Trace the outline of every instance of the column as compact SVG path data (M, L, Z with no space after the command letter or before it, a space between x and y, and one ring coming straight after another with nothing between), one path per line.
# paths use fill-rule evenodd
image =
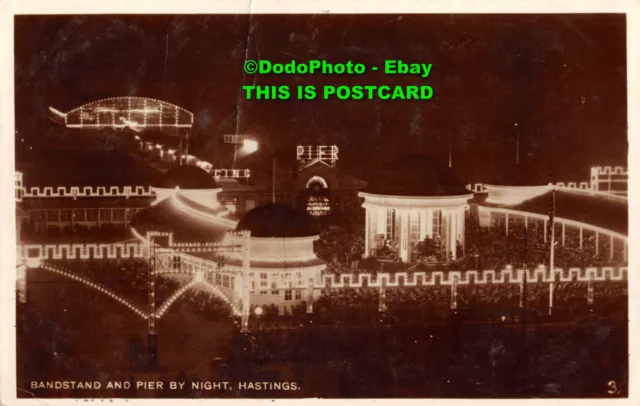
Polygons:
M307 300L307 313L309 314L313 313L313 296L314 282L314 278L310 278L308 279Z
M16 268L16 288L18 299L20 303L27 303L27 280L26 271L27 267L24 263ZM24 261L24 259L19 258L19 260Z
M433 214L434 210L429 209L427 210L426 211L426 235L432 238L433 238Z
M386 234L387 222L387 210L384 208L380 207L376 207L372 213L372 215L376 215L377 217L377 223L376 221L377 227L376 234L381 234L385 235Z
M505 234L508 235L509 233L509 214L507 213L505 213Z
M450 237L449 239L450 243L449 252L451 252L451 258L456 260L456 238L457 220L456 211L449 211L448 213L449 223L448 227L450 231Z
M465 210L463 209L459 211L459 228L458 226L462 250L463 255L464 255L465 249Z
M544 241L546 244L547 240L547 219L545 219L544 222Z
M429 235L427 228L427 217L429 213L429 210L425 209L425 210L420 211L420 222L419 229L420 227L419 237L422 242L428 234Z
M614 259L613 258L614 252L614 239L612 235L610 237L610 260Z
M381 312L385 312L386 310L386 278L383 278L380 286L379 293L379 307L378 311Z
M408 226L409 214L407 210L401 210L400 213L400 229L399 254L402 261L406 262L409 260L408 237L409 228Z
M241 322L241 332L246 333L249 331L248 318L249 320L250 302L249 275L250 269L250 260L251 256L250 249L250 233L246 231L241 237L243 245L242 258L242 282L243 288Z
M457 309L457 292L458 276L454 276L452 285L451 290L451 306L450 306L453 310Z
M371 215L370 208L366 206L365 211L365 257L369 257L371 254L371 247L370 238L372 238L370 230L370 219Z
M565 244L565 223L562 223L562 245L564 248Z
M597 231L596 230L595 241L596 255L599 255L599 232Z
M579 247L582 251L583 247L583 229L584 228L580 227L579 232L580 232L579 243Z
M624 241L624 260L627 261L628 261L628 245L627 241Z

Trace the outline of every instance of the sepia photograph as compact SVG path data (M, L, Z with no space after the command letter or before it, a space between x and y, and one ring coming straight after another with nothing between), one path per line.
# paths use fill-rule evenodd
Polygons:
M15 264L5 259L4 273L15 274L15 285L2 287L15 303L15 328L2 333L15 335L14 396L20 399L127 399L438 398L442 399L629 398L629 199L627 59L629 21L626 13L396 13L342 14L318 12L306 14L263 13L227 14L15 14L13 18L14 144L14 211L15 227Z

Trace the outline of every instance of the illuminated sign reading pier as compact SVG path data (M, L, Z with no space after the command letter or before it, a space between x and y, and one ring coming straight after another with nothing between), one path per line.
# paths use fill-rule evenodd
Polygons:
M334 167L338 159L338 154L339 148L335 145L317 145L315 146L297 146L297 160L303 165L313 162L322 161L327 163Z

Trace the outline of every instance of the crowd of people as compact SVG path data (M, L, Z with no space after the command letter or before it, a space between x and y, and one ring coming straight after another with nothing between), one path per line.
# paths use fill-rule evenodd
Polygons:
M450 320L455 310L456 316L475 321L502 320L512 321L519 320L523 301L532 315L540 319L549 312L551 284L539 282L523 285L519 284L486 284L456 285L455 294L451 286L441 285L414 287L388 287L384 289L367 287L355 288L325 288L314 306L319 322L327 323L365 324L374 320L381 314L380 310L404 323L419 322L434 322ZM603 281L593 283L590 295L588 282L570 282L554 283L552 313L556 320L573 320L587 315L593 311L605 314L626 311L628 290L626 282Z
M548 234L546 242L544 229L528 227L526 234L524 224L511 224L507 235L505 227L484 228L472 223L467 225L465 240L465 254L462 264L454 264L465 269L502 269L507 265L517 266L526 263L530 268L541 264L548 266L550 253L550 238ZM622 243L614 245L613 256L611 256L610 238L603 236L598 236L598 248L596 249L596 232L583 231L582 248L580 246L580 231L574 227L566 227L564 241L561 237L561 226L556 225L556 229L554 256L554 266L560 268L581 267L624 266L628 263L624 257L624 247Z
M550 254L550 239L545 240L544 228L540 227L528 227L526 234L524 224L516 223L510 224L508 233L503 223L492 227L481 227L470 218L465 229L464 247L458 242L456 260L442 250L443 245L438 237L428 237L416 244L413 250L415 261L411 263L403 263L395 257L391 261L383 249L381 255L342 263L338 266L328 261L328 271L335 274L359 272L375 273L386 272L466 270L503 269L508 265L521 269L526 263L528 268L534 268L540 265L549 266ZM574 227L566 227L564 239L561 238L562 227L556 223L556 231L554 255L554 268L617 267L627 265L623 242L614 241L613 252L611 248L611 239L606 236L583 230L582 245L580 247L580 230ZM323 242L324 246L331 246L332 242Z
M331 226L321 232L319 240L314 245L314 249L318 257L324 261L327 266L327 272L338 273L346 273L350 272L356 262L361 258L365 251L364 240L364 230L337 226Z

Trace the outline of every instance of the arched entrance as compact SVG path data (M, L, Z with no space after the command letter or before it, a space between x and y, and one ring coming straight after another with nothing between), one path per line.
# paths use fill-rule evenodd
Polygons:
M329 187L325 179L319 176L313 176L306 182L306 194L304 206L308 214L315 217L322 217L331 214L331 203Z

